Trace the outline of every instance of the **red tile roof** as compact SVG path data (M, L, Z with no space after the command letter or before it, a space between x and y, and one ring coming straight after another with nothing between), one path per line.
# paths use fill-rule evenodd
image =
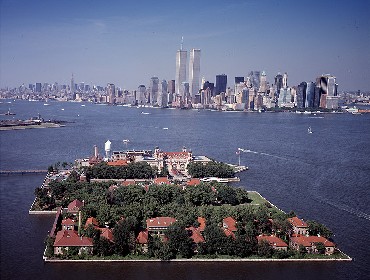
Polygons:
M120 188L116 185L111 185L108 189L108 191L112 192L117 189Z
M138 234L138 235L136 239L136 242L140 244L147 244L148 242L148 230L144 230L142 231Z
M191 156L192 155L188 152L164 152L163 155L170 159L173 158L190 158Z
M335 247L335 244L324 237L320 236L312 236L296 235L292 235L291 240L291 242L296 243L299 245L302 245L306 247L311 247L313 244L314 243L320 242L324 244L326 248L327 247Z
M107 239L112 242L114 241L114 236L112 230L108 228L99 228L99 229L101 232L101 237L105 237Z
M86 229L90 224L94 226L94 227L98 227L99 225L98 220L97 222L96 218L92 217L90 217L86 220L85 227Z
M198 217L197 221L198 221L200 225L199 225L198 229L201 231L205 231L204 230L206 226L206 219L202 217Z
M75 200L71 202L68 206L68 212L73 213L78 212L80 208L84 205L84 203L76 199Z
M292 225L293 226L295 227L306 228L308 227L307 223L306 223L302 220L295 216L296 217L288 218L288 220Z
M110 166L123 166L128 165L128 164L127 160L114 160L116 161L111 161L107 162L107 165Z
M136 181L132 179L127 179L121 183L121 185L126 186L131 185L135 185L136 183Z
M75 225L75 221L73 219L69 218L67 219L63 219L61 223L63 225L68 226L72 225L73 226Z
M196 178L191 178L193 179L190 179L187 183L188 186L192 186L199 185L201 183L200 179Z
M263 240L264 240L268 241L271 246L276 247L288 247L288 245L281 239L273 235L269 236L263 235L261 235L257 237L258 241L259 242Z
M235 219L231 217L228 217L223 219L223 227L231 231L237 231L236 222L236 220Z
M151 218L146 220L147 228L147 229L152 228L162 227L166 228L168 227L175 222L176 222L176 219L171 217L157 217L155 218Z
M73 231L67 230L62 230L57 232L54 244L54 247L80 247L93 246L93 242L91 238L85 237L79 237L76 231L72 230Z
M154 184L170 184L170 182L167 177L158 177L154 179Z
M191 237L193 239L194 243L201 243L205 242L205 241L201 233L199 228L191 227L185 229L188 230L191 234L190 238Z
M226 228L223 228L223 230L225 234L228 238L230 236L234 239L235 239L235 235L234 232Z

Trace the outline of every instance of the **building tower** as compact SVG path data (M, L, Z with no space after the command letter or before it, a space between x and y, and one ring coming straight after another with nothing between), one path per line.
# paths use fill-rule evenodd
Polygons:
M71 82L70 89L71 95L74 95L75 91L75 87L74 76L72 72Z
M183 36L182 38L180 50L177 51L176 58L176 71L175 84L175 88L176 94L183 96L184 94L183 90L182 89L182 85L186 80L186 73L187 55L187 51L183 49Z
M150 96L148 102L152 104L153 105L155 105L157 102L159 87L159 78L157 77L152 77L150 81Z
M285 72L283 76L283 81L282 79L283 87L284 89L288 87L288 76L286 72Z
M217 95L221 93L222 92L226 93L227 81L227 75L223 74L219 75L216 75L216 87L215 94Z
M199 92L200 86L200 60L201 50L199 49L192 49L190 53L189 72L189 83L191 98L194 99L195 95Z

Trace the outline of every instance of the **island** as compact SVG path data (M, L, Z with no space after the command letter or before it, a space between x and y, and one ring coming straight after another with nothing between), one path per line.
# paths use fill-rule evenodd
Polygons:
M50 120L46 121L44 119L40 118L32 119L32 118L28 120L0 120L0 131L9 130L19 130L23 129L40 128L51 128L62 127L64 126L63 121L54 121Z
M195 156L184 147L181 152L165 152L157 147L153 150L141 150L111 151L111 144L109 140L105 143L105 157L101 156L95 145L93 155L87 158L76 160L74 164L60 163L49 166L47 175L41 187L35 189L35 199L29 214L55 214L55 219L45 242L44 261L49 262L72 261L252 261L352 260L350 257L340 251L332 239L333 232L324 225L315 221L305 221L293 212L286 213L262 197L259 193L228 185L228 181L236 181L235 172L246 171L247 167L235 166L213 160L205 156Z

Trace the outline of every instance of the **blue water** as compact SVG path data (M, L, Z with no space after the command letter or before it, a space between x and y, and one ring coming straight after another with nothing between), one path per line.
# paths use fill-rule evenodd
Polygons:
M0 104L0 112L10 109L18 115L10 117L22 119L40 114L46 119L55 119L67 121L66 127L49 129L31 129L20 131L0 131L0 170L33 169L46 169L48 165L60 161L72 161L92 154L95 144L103 154L104 142L109 139L114 150L125 149L122 139L129 139L128 149L153 149L158 145L162 150L175 151L185 146L197 155L205 154L219 161L237 163L237 147L253 151L241 154L241 163L250 167L248 171L240 174L241 180L238 184L249 190L256 190L285 211L293 210L303 219L314 219L325 224L335 232L335 241L343 251L355 259L350 263L213 263L99 264L42 264L43 241L52 224L53 217L28 216L28 209L34 199L33 190L44 180L42 175L13 175L0 177L1 212L1 279L60 279L70 275L82 279L104 279L108 276L113 279L235 279L368 279L370 274L368 241L370 234L370 115L331 114L303 115L288 113L255 113L157 109L97 105L86 103L84 107L80 103L50 102L48 107L41 102L14 101ZM313 134L306 133L308 126L312 126ZM4 119L10 116L0 116Z

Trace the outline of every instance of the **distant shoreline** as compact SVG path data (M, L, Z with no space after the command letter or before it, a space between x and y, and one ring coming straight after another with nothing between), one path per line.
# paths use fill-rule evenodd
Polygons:
M42 123L40 124L23 125L5 126L0 126L0 131L19 130L29 129L46 128L56 128L65 126L60 124L54 123Z

